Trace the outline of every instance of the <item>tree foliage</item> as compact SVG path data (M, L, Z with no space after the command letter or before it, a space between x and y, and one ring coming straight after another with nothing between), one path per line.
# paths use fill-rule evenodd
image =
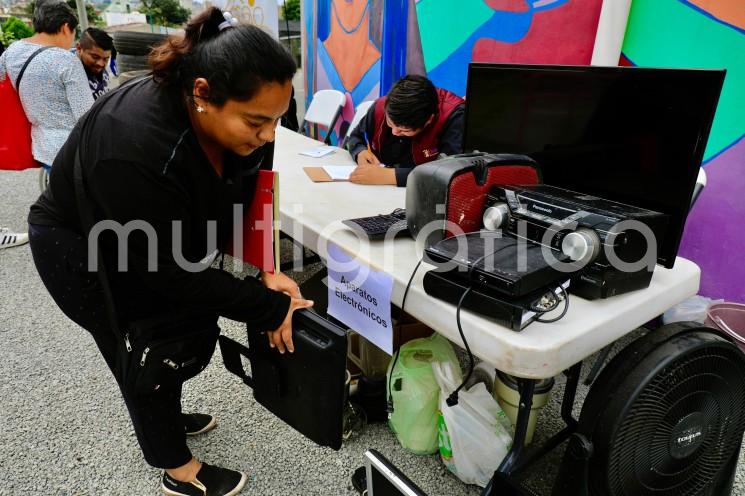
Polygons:
M2 33L0 33L0 40L6 48L14 41L32 36L34 33L33 29L16 17L11 16L0 26L2 29Z
M300 0L285 0L284 6L281 10L281 13L284 19L291 20L300 20Z
M191 14L189 10L180 5L177 0L143 0L140 11L150 17L155 21L165 25L175 25L180 26L188 20Z
M86 11L89 25L94 26L105 26L104 20L99 13L94 7L91 3L86 2ZM29 15L33 15L34 10L37 1L33 0L26 6L26 11ZM77 5L76 0L66 0L66 3L77 13Z

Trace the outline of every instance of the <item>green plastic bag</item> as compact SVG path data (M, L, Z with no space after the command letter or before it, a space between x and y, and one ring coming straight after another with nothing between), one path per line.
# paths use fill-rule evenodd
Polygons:
M436 333L429 337L410 341L401 347L395 370L391 370L393 359L389 366L387 374L388 381L386 387L392 389L388 392L393 401L394 411L389 420L389 425L403 447L416 454L431 454L438 451L438 431L437 427L440 390L432 368L432 362L450 362L459 368L458 360L452 347L447 339Z

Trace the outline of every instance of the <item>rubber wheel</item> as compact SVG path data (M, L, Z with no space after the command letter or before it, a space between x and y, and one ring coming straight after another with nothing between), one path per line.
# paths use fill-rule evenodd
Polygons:
M165 34L155 33L127 32L115 32L113 38L116 49L118 54L137 55L141 56L149 54L153 46L157 45L167 38Z
M120 73L135 71L147 70L150 68L148 64L146 56L127 55L123 55L119 54L117 58L117 63Z

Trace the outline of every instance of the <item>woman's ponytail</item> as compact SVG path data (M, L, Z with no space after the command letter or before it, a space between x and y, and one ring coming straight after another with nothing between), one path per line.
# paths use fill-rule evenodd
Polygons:
M221 32L221 26L225 26L226 19L223 13L217 7L211 7L189 20L185 28L184 36L171 36L165 41L153 49L149 57L149 63L153 72L154 79L164 86L168 86L180 80L184 70L183 64L188 61L188 57L195 49L197 45L216 37Z
M244 101L249 99L258 91L262 84L275 82L284 83L291 80L296 70L296 64L292 56L275 38L259 27L252 25L237 25L237 20L213 7L198 15L189 21L182 36L172 37L152 51L150 58L154 79L160 86L178 89L187 97L192 97L194 82L197 78L205 78L209 85L209 101L216 105L222 105L229 99Z

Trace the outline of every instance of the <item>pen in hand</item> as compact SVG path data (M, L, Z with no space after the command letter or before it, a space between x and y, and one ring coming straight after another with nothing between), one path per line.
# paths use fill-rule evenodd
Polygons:
M364 137L367 149L357 155L357 163L361 166L376 165L380 165L380 162L373 152L368 137L366 130L364 133Z

